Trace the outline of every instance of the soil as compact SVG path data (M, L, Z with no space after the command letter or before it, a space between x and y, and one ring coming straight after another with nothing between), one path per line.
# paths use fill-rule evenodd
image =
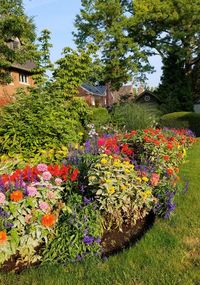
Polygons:
M101 244L103 249L102 253L102 257L107 257L117 253L128 247L133 245L144 235L147 230L151 228L154 222L155 218L154 214L151 213L144 218L145 219L138 220L136 224L134 225L129 222L122 225L122 229L120 232L119 228L114 228L104 233L102 239ZM41 263L38 262L30 264L26 264L22 262L18 262L21 255L17 254L12 256L9 260L6 261L0 269L0 272L8 272L13 271L19 273L28 268L37 266ZM39 246L41 247L36 248L36 253L38 253L42 250L43 246Z
M134 225L130 222L127 223L122 225L122 228L121 232L119 228L115 228L105 232L103 235L101 245L102 243L103 251L103 256L107 257L111 255L115 254L123 250L124 249L133 245L151 228L155 220L155 214L151 213L142 219L137 221L135 225Z

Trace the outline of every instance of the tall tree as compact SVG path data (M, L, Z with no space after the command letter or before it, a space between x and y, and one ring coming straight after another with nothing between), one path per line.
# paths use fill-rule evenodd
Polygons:
M53 78L52 87L58 96L64 97L63 96L67 99L69 99L76 95L78 91L78 87L90 76L93 70L92 57L91 59L90 53L91 53L90 49L84 50L80 49L78 50L74 50L68 47L63 49L63 57L56 62L56 66L53 72Z
M192 111L193 107L192 100L192 93L191 86L190 77L185 74L184 65L184 61L180 61L179 55L173 52L173 53L169 54L167 58L164 59L163 64L163 74L161 78L161 83L157 91L160 96L161 102L162 102L161 107L165 113L169 113L177 111Z
M53 69L53 65L50 58L50 49L52 48L52 44L50 42L51 37L50 36L51 32L47 29L45 29L41 31L41 34L39 38L38 39L38 46L37 61L36 59L37 66L35 70L35 74L34 74L33 78L37 86L42 86L48 81L49 77L49 71L50 73Z
M33 58L35 54L35 47L33 43L35 39L34 25L32 19L25 14L23 5L22 0L0 0L0 83L10 82L11 79L7 70L14 62L23 63L27 60Z
M130 13L132 10L132 1L126 0L82 0L82 8L79 15L76 16L75 25L78 31L74 33L75 41L78 47L85 47L91 43L94 45L96 54L99 58L102 66L102 80L106 83L110 83L113 88L117 89L124 83L132 79L132 76L138 72L149 70L149 67L147 57L140 49L138 44L128 33L130 23L129 21Z

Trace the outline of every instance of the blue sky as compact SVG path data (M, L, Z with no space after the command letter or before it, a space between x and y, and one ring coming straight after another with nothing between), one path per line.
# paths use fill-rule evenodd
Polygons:
M73 25L75 17L79 12L81 7L81 0L24 0L24 5L26 13L30 16L34 16L34 21L36 25L37 31L38 36L40 31L46 28L51 31L51 41L53 45L53 48L51 52L52 57L52 61L54 61L61 57L62 49L66 46L75 47L73 41L72 32L74 29ZM156 68L156 72L151 75L148 75L148 80L147 84L150 86L156 86L158 85L161 73L161 62L159 57L152 57L150 60L151 64Z

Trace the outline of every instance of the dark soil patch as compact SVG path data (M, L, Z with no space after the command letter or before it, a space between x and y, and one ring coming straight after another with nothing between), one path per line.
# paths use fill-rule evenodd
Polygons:
M130 246L134 245L145 233L145 232L151 228L155 220L155 214L151 213L144 218L137 221L135 225L134 225L130 222L123 224L122 229L120 232L119 228L114 228L110 230L105 232L103 235L101 245L102 243L103 251L103 256L109 256L117 253Z

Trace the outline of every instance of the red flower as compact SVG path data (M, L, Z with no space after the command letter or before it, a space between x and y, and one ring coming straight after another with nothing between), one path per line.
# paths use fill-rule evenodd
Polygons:
M13 192L10 194L10 199L15 202L17 202L23 199L23 193L19 190L17 190Z
M168 149L173 149L173 145L170 143L168 143L167 146Z
M43 216L41 220L42 225L46 227L52 227L55 223L56 219L55 215L51 214L47 214Z
M73 182L76 180L79 173L78 169L76 169L72 172L70 180Z
M170 157L168 155L165 155L163 156L164 160L167 160L165 161L169 160Z

